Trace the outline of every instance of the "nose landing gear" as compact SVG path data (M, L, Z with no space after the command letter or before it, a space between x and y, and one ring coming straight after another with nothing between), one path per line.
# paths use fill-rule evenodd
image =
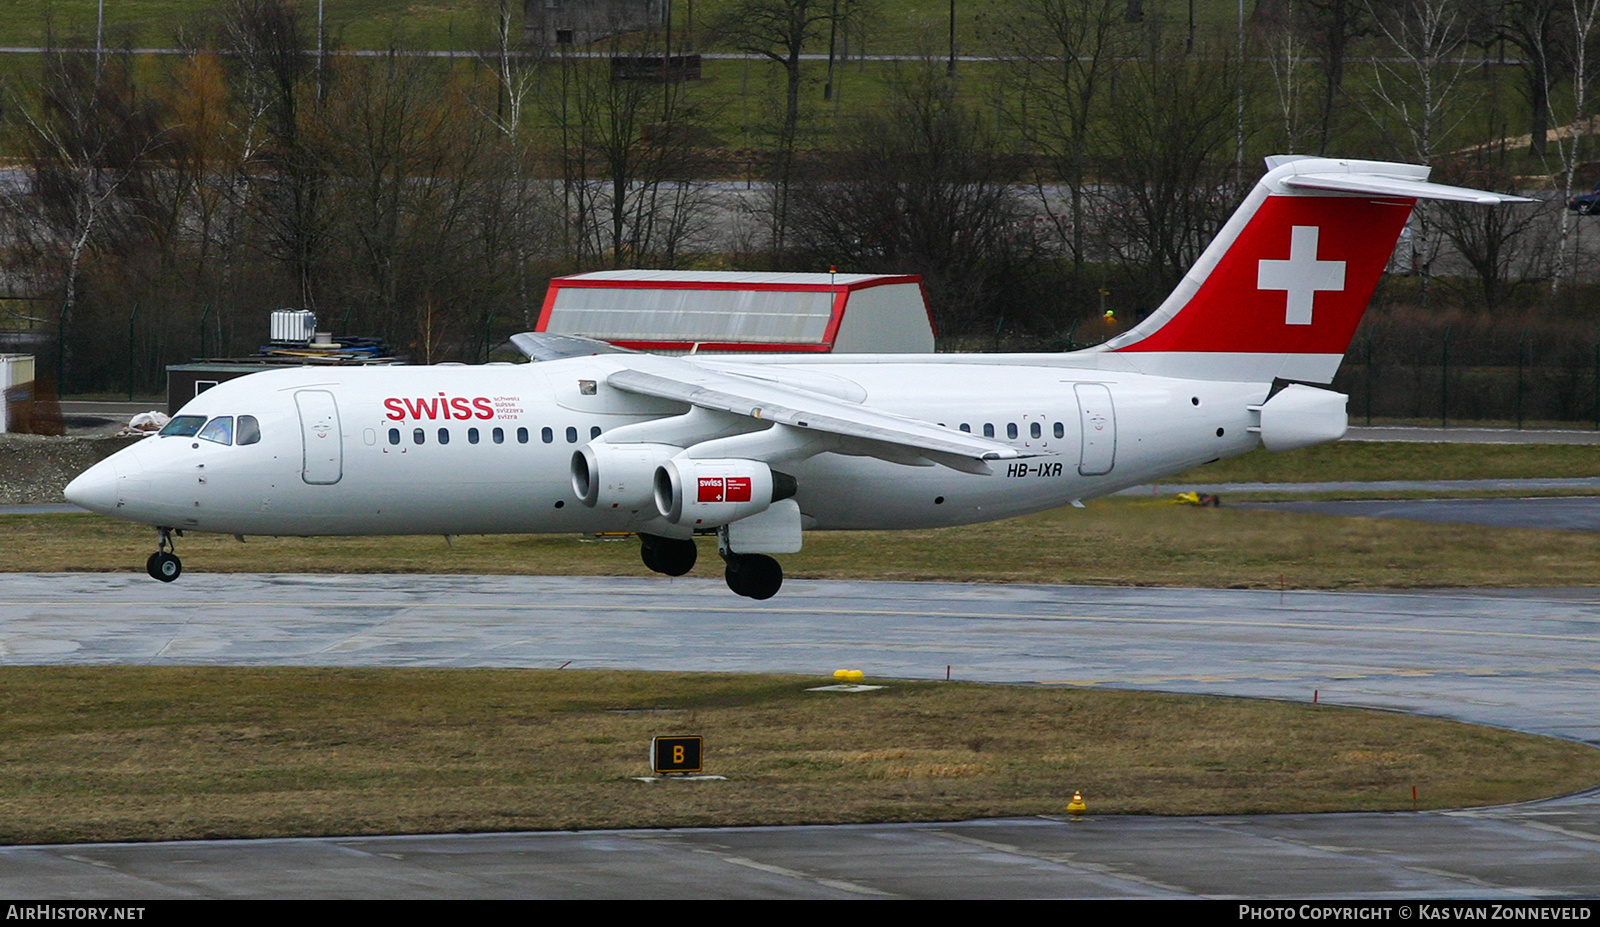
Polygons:
M180 576L182 571L181 560L172 552L174 548L172 537L173 529L160 526L158 530L158 550L147 559L147 572L152 578L165 582L172 582Z

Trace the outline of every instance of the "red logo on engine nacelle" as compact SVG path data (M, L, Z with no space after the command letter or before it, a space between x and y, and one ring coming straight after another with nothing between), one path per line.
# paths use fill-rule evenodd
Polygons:
M396 422L406 419L427 419L466 420L475 418L487 420L495 417L494 407L488 397L449 397L442 392L435 398L385 398L383 405L388 411L385 417Z
M752 497L752 482L750 477L699 477L697 501L702 503L711 502L750 502Z

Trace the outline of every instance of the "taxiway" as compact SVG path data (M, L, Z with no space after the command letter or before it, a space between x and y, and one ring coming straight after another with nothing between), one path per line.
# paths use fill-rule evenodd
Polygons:
M1600 743L1593 693L1600 678L1600 589L1370 593L821 582L793 582L771 603L736 601L716 581L463 576L203 575L163 588L138 575L15 575L0 578L0 664L105 664L632 667L644 669L827 672L846 665L886 678L954 678L1249 695L1406 710ZM0 848L0 894L37 898L322 897L1319 897L1592 897L1600 893L1600 793L1514 807L1414 814L1174 818L1033 819L913 825L371 838Z

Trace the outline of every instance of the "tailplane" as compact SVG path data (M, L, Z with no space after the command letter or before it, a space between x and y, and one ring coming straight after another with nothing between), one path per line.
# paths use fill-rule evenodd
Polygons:
M1268 171L1160 308L1133 329L1094 350L1116 352L1144 373L1261 383L1275 379L1320 383L1331 382L1418 198L1486 204L1529 201L1525 198L1430 183L1426 166L1385 162L1280 156L1268 159Z

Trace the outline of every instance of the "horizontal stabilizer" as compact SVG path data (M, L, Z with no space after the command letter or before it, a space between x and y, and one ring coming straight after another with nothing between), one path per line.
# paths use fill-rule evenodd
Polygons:
M1533 201L1524 197L1368 173L1318 174L1295 174L1282 180L1282 184L1290 188L1449 201L1487 205Z

